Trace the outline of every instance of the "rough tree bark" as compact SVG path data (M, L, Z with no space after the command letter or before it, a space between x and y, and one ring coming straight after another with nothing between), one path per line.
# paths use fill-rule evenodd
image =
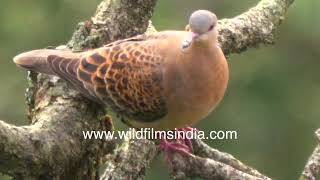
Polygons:
M68 178L77 179L90 179L97 176L98 168L104 155L113 151L115 145L113 141L99 140L92 141L83 139L82 130L112 130L112 125L109 120L103 117L103 109L86 100L78 93L71 89L60 79L50 76L39 74L31 73L28 80L30 85L27 94L27 98L30 110L31 125L27 126L19 127L0 121L0 171L16 178L48 179L57 178L64 179ZM77 29L68 44L68 47L75 50L86 48L93 48L120 38L124 38L143 33L147 29L149 20L152 14L156 0L141 0L137 1L125 0L104 0L98 7L95 16L89 20L78 25ZM62 46L57 48L66 48Z
M83 98L79 94L68 87L64 82L57 78L40 74L30 73L28 77L29 87L27 93L27 100L30 110L31 125L19 127L0 121L0 172L10 175L18 179L26 178L33 179L64 179L68 178L75 179L99 179L99 167L104 161L106 166L100 179L136 179L143 178L149 165L157 154L157 149L154 142L147 140L125 140L118 144L112 140L83 140L82 130L113 130L112 121L104 115L104 110ZM80 23L68 44L57 48L69 48L75 51L90 48L94 48L115 40L128 37L145 32L149 24L150 30L153 29L149 21L157 0L104 0L98 7L96 13L90 20ZM275 30L283 20L289 6L294 0L262 0L259 4L246 12L232 19L224 19L219 21L219 42L226 55L232 53L240 53L251 47L257 47L261 44L272 44L274 40L273 35ZM199 140L194 140L194 156L185 156L175 155L172 166L172 177L176 179L184 179L188 177L201 177L205 179L270 179L256 170L245 165L231 155L211 148ZM319 161L319 156L311 156L311 160ZM316 171L311 173L318 173L319 165L317 165ZM307 166L305 174L309 172Z

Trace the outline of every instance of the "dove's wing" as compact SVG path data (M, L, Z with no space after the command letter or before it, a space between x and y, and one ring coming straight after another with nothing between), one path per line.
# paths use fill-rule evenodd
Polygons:
M103 103L109 106L114 110L130 118L148 122L158 119L166 115L167 111L165 100L163 96L163 67L164 57L160 56L157 51L156 44L164 36L146 35L141 35L136 37L112 43L102 48L97 49L90 53L86 53L78 58L66 58L62 56L52 55L48 56L48 62L55 74L67 81L87 97L98 102Z

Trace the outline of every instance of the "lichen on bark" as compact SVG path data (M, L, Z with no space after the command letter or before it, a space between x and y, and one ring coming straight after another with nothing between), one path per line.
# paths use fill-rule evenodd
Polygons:
M24 178L35 179L97 179L99 175L98 170L103 161L107 161L107 167L101 179L132 178L143 178L147 167L156 155L155 143L147 140L131 140L122 142L127 146L116 146L114 141L98 140L83 140L82 130L112 130L112 123L109 119L104 117L105 113L103 109L95 104L85 99L77 92L71 89L60 79L50 76L39 74L31 74L29 91L27 97L30 110L31 125L19 127L0 121L0 172L8 174L18 179ZM129 37L145 32L148 26L151 15L155 6L156 0L103 0L98 7L94 16L87 21L79 23L70 41L63 47L76 51L98 47L115 40ZM259 4L246 12L232 19L224 19L219 21L219 43L226 54L242 52L248 48L256 47L262 44L272 44L274 40L274 32L283 19L289 6L294 0L262 0ZM182 177L182 175L199 176L203 178L211 178L210 173L215 173L215 177L228 178L234 177L253 178L261 178L268 179L257 171L248 167L228 154L210 150L210 147L201 146L208 149L207 154L194 152L197 156L186 158L183 162L196 162L191 169L190 163L183 167L175 166L176 177ZM182 162L177 155L176 162ZM237 173L230 177L230 172ZM222 168L213 170L217 167Z

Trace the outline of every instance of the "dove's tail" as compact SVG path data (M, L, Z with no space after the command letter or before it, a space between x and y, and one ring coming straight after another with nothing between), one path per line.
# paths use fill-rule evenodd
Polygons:
M80 61L80 57L84 54L78 53L73 53L72 51L64 50L44 49L39 50L35 50L23 53L18 55L14 57L14 61L18 66L28 70L57 76L63 79L77 90L81 92L85 96L90 99L99 103L102 103L99 99L91 94L92 90L87 88L82 81L80 76L78 79L77 73L77 69Z
M50 66L48 62L48 57L51 56L58 56L74 58L76 55L73 53L69 51L65 50L43 49L38 49L40 50L35 50L27 52L22 53L16 56L15 56L13 60L16 65L25 69L30 70L37 72L42 73L53 75L56 75L53 70Z

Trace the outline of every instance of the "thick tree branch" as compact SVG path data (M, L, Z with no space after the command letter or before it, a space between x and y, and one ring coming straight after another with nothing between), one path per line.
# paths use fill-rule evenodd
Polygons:
M149 20L151 17L157 0L138 0L134 1L126 0L104 0L98 7L95 15L88 21L79 23L77 29L73 35L72 39L68 43L69 47L74 50L83 50L83 49L100 47L103 45L116 40L131 37L135 35L143 33L147 29Z
M102 140L84 140L82 133L83 130L108 130L113 129L108 121L106 126L104 121L99 121L99 115L104 113L94 104L87 101L75 91L70 89L63 81L57 78L39 74L40 75L32 75L33 79L30 83L31 87L27 97L31 112L30 116L33 125L22 127L17 127L1 122L0 138L0 171L15 177L30 177L42 179L57 177L64 179L71 177L74 179L87 179L97 176L97 168L102 156L114 149L113 142ZM143 33L146 29L155 5L156 0L140 0L136 1L126 0L104 0L99 6L95 15L92 19L84 23L80 23L77 30L68 44L69 48L77 49L88 48L93 48L119 38L123 38Z
M261 0L258 5L252 8L246 12L242 14L231 19L223 19L219 21L219 41L223 50L225 54L235 53L239 53L244 51L252 47L257 47L261 44L272 44L274 41L274 33L276 29L284 19L287 11L289 7L293 2L295 0Z
M117 148L114 155L110 158L106 164L106 168L100 180L123 179L143 179L147 170L151 163L154 159L156 155L156 148L155 144L151 141L147 140L133 140L125 139L121 146Z
M82 130L90 130L101 129L108 130L112 128L110 121L99 120L100 112L94 109L98 109L95 105L83 100L78 93L67 87L62 80L46 76L39 76L38 83L37 96L35 99L35 103L32 121L32 125L28 126L18 127L1 122L0 139L0 168L2 172L9 174L15 177L49 177L53 178L58 176L66 178L70 176L88 178L96 173L91 167L97 168L96 157L101 156L106 153L110 153L114 148L114 143L111 141L95 141L94 143L82 139ZM77 173L79 169L88 174L87 177Z

